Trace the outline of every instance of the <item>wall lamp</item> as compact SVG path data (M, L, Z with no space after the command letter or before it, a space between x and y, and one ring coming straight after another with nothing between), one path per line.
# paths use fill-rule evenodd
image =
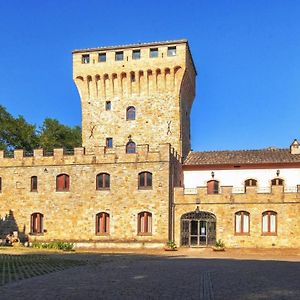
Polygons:
M280 170L277 170L276 173L277 176L281 175L280 174Z

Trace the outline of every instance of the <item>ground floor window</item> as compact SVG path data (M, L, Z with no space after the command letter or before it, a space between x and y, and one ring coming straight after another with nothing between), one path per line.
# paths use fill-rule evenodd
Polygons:
M248 212L244 211L240 211L236 213L235 214L235 233L238 234L249 234L250 215Z
M96 215L96 234L99 235L104 235L109 234L109 223L110 217L108 213L104 212L101 212Z
M33 213L31 216L31 234L42 234L43 232L43 214L39 213Z
M276 235L277 233L277 213L273 211L267 211L262 214L262 234L267 235Z
M138 234L141 235L151 235L152 233L152 214L149 212L140 212L138 215Z

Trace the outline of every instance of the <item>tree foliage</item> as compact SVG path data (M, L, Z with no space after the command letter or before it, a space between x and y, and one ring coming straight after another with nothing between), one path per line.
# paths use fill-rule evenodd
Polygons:
M14 117L2 106L0 106L0 150L6 150L23 149L26 151L31 151L37 148L43 148L46 150L51 150L55 148L64 148L68 149L81 146L81 129L79 126L71 127L61 124L58 120L49 118L45 119L42 126L39 128L27 122L23 116Z

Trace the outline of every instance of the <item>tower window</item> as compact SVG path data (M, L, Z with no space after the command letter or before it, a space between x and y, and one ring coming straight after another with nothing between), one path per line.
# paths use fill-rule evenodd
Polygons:
M106 101L105 106L105 110L107 111L111 110L111 101Z
M116 61L120 61L124 59L124 52L122 51L117 51L119 52L115 52L115 59Z
M32 176L31 179L31 192L37 192L37 176Z
M86 54L82 55L82 62L83 64L87 64L90 63L90 55L89 54Z
M101 173L96 176L96 189L98 190L109 189L110 187L110 175L107 173Z
M132 59L140 59L141 57L141 51L139 50L133 50L132 53Z
M150 58L154 58L158 57L158 48L150 48L150 55L149 53Z
M98 56L98 62L106 62L106 53L99 53Z
M152 187L152 173L148 172L140 172L138 176L138 185L139 189L151 189Z
M113 139L111 138L106 138L106 147L108 148L112 148L113 146Z
M135 120L136 116L136 114L135 107L131 106L127 108L126 115L126 120Z
M126 153L135 153L136 151L136 146L134 142L132 141L131 141L127 143L126 148Z
M176 46L171 46L173 47L168 47L167 54L169 56L176 56Z
M274 178L276 179L271 180L271 185L274 186L283 186L284 180L279 178Z

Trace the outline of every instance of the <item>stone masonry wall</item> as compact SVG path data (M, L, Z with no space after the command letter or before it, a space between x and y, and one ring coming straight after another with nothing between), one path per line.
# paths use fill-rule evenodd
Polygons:
M299 248L300 244L299 238L300 234L300 193L283 193L283 186L273 186L271 193L257 194L254 187L247 187L247 192L242 194L231 194L232 187L222 187L222 194L216 194L208 195L205 187L197 188L197 195L184 195L184 188L175 188L175 240L178 245L180 244L180 219L183 214L193 211L198 207L200 211L206 211L212 213L216 216L216 238L224 240L226 247L278 247L282 248L286 247ZM269 210L277 212L277 235L271 236L262 235L262 213ZM239 211L246 211L250 213L250 233L247 235L235 235L235 213Z
M47 157L43 156L42 150L35 150L34 157L23 157L23 150L16 150L14 158L3 158L3 152L0 152L0 174L2 181L2 190L0 194L0 215L3 220L9 215L21 233L28 234L30 239L42 241L61 240L82 243L92 243L96 246L100 244L110 246L135 242L139 244L149 242L162 245L168 238L169 188L170 156L172 152L169 144L159 145L159 151L148 150L148 145L140 146L135 154L125 154L125 147L114 148L110 153L100 152L92 155L84 154L84 148L77 148L74 155L63 155L63 149L56 149L53 156ZM137 214L143 211L148 211L152 213L152 236L137 236ZM96 236L95 231L95 217L98 212L106 212L110 214L110 234L106 236ZM45 234L38 236L30 235L30 215L36 212L43 213ZM149 190L138 189L138 174L142 171L150 171L153 175L153 187ZM56 192L56 176L64 172L70 176L70 190L66 192ZM110 173L110 190L96 190L96 175L101 172ZM38 176L38 192L30 192L30 176Z

